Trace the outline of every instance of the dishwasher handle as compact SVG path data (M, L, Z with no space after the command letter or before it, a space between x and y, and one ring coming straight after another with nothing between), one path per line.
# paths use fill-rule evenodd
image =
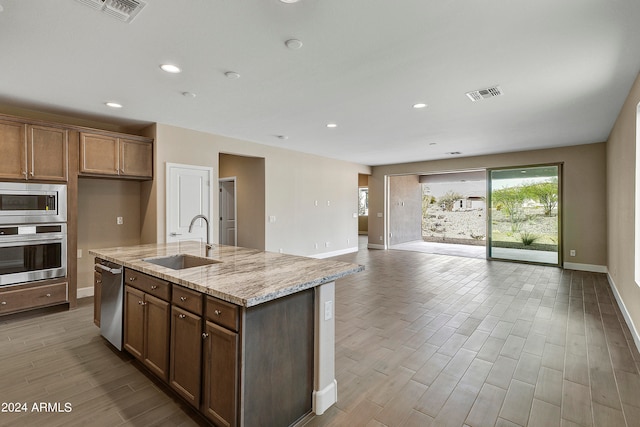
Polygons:
M95 264L95 267L99 268L103 270L112 274L117 275L122 273L122 268L117 269L108 267L101 264Z

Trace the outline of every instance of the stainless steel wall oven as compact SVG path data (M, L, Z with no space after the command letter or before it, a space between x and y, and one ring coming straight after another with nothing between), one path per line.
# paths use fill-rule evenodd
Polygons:
M67 275L67 186L59 184L20 183L0 182L0 286L63 277Z

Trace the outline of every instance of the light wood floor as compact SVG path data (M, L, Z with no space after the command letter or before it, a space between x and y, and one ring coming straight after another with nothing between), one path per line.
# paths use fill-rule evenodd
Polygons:
M640 426L640 359L604 275L567 271L555 268L420 253L365 250L336 258L367 265L365 271L336 282L336 375L338 383L338 403L321 416L314 417L306 426L528 426ZM118 354L107 345L92 322L92 305L85 300L76 311L43 312L0 318L0 402L27 402L30 411L22 414L0 413L0 426L153 426L193 426L202 422L164 391L164 387L146 376L129 357ZM33 403L71 403L71 413L31 413Z

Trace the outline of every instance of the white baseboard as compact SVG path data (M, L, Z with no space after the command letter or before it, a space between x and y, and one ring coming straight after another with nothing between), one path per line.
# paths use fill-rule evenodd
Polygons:
M315 391L314 389L312 396L312 408L313 412L317 415L321 415L330 407L337 402L337 381L334 379L331 383L321 390Z
M89 287L79 288L77 290L77 298L79 299L93 296L94 294L94 290L93 286Z
M599 265L586 264L578 263L564 262L563 266L565 269L583 271L589 272L604 273L608 273L607 266Z
M355 252L359 251L357 246L353 247L335 251L312 255L309 257L320 259L332 257L346 254Z
M376 244L368 243L367 249L374 249L385 250L386 248L384 244Z
M615 298L622 313L626 323L629 329L637 349L640 351L640 335L634 324L622 299L619 294L616 286L611 276L607 272L607 278Z

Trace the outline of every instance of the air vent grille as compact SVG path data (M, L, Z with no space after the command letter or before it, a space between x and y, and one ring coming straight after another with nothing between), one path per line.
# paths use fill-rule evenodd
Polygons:
M487 88L478 90L466 93L470 100L474 102L498 96L503 95L502 89L498 86L494 86Z
M110 16L125 22L131 22L135 17L146 5L144 2L135 0L76 0L79 2L88 6L102 11Z

